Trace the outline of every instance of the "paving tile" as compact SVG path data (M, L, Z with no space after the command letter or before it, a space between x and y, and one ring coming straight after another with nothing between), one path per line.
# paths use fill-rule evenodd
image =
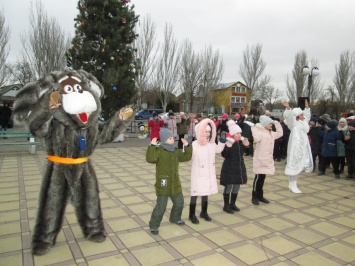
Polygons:
M155 247L150 247L138 250L137 250L132 251L132 253L142 265L146 265L148 266L153 265L157 265L166 263L174 261L175 259L171 254L164 249L164 246L153 246Z
M262 221L262 224L270 228L271 228L276 231L280 231L294 226L293 224L286 221L282 219L278 218L269 218L271 219L266 219Z
M187 257L210 250L209 246L207 245L197 238L193 237L191 237L179 241L171 242L170 245L176 249L182 256ZM188 245L185 243L189 243Z
M291 260L299 265L303 265L322 266L334 266L339 265L339 264L314 252L309 252L293 258Z
M39 265L49 265L66 261L73 260L73 258L72 254L68 245L59 245L61 246L56 246L51 249L50 251L50 255L42 256L34 256L34 262L36 266Z
M231 231L227 230L219 230L212 232L208 233L204 233L203 236L207 238L214 243L219 246L223 246L241 241L242 239L235 235L236 234Z
M0 265L5 265L3 266L12 265L23 265L23 258L22 254L13 254L15 255L11 255L4 257L0 257Z
M12 222L10 223L0 224L0 235L7 235L16 233L20 233L21 231L21 227L20 222Z
M247 245L241 246L237 248L231 249L227 251L244 262L248 265L254 265L268 260L273 257L272 255L267 253L265 250L254 245L249 244Z
M104 253L114 251L116 251L116 247L115 246L110 239L111 238L106 238L105 242L97 243L90 241L87 240L79 241L78 244L84 256L90 256Z
M311 228L329 236L334 237L341 234L345 233L347 230L338 226L336 226L330 223L326 222L320 222L309 227Z
M2 238L0 242L0 253L4 253L9 252L22 250L22 247L21 236L15 236L17 237L12 237Z
M242 225L234 228L234 230L243 235L251 239L257 238L268 234L272 232L267 230L263 228L262 228L257 225L252 223L247 223L249 224Z
M132 229L135 228L140 227L132 218L127 218L123 219L120 219L111 221L107 221L107 223L115 233L116 232Z
M191 261L192 264L198 266L218 265L228 266L229 265L231 266L236 265L236 264L222 255L218 253L210 255L208 255L204 256L204 257L192 260Z
M118 237L123 243L127 248L132 248L130 247L142 245L155 242L155 240L145 231L139 231L137 232L133 232L121 234L117 234Z
M301 248L302 247L292 242L281 237L275 236L277 237L266 238L262 238L262 240L261 244L267 248L281 255L283 255L297 250Z
M355 254L354 249L345 245L341 243L339 243L335 242L321 248L319 249L335 257L345 261L349 263L355 261Z
M308 245L311 245L318 242L322 241L326 239L326 237L320 234L317 234L313 232L306 229L300 228L298 228L290 232L286 232L285 234L295 239Z

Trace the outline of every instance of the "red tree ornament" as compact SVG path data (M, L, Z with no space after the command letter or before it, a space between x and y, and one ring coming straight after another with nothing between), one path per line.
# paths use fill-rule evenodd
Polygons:
M124 18L120 19L122 20L122 23L126 23L126 19Z
M81 22L81 25L82 27L85 26L85 22Z

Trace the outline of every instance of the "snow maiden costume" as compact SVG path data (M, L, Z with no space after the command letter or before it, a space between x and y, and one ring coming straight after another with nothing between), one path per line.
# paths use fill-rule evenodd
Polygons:
M14 114L17 121L24 122L35 137L43 139L44 149L48 156L45 166L39 198L39 204L35 226L32 236L32 254L37 255L46 254L56 242L56 238L61 228L67 202L70 197L74 206L77 218L85 237L90 241L101 242L106 238L100 204L98 183L92 162L89 157L93 152L97 143L105 143L111 141L127 128L128 124L133 120L133 110L129 108L122 108L104 124L100 124L98 119L101 112L100 98L103 94L103 88L95 77L82 70L53 72L39 80L28 84L18 93L14 106Z
M309 129L309 123L311 114L309 108L305 108L305 111L300 108L287 109L287 107L284 113L285 123L287 125L291 132L289 139L287 151L287 162L285 172L289 179L289 189L294 193L302 193L297 186L297 176L301 171L312 172L313 170L313 163L312 154L307 133L308 133ZM297 120L296 117L304 113L304 120Z

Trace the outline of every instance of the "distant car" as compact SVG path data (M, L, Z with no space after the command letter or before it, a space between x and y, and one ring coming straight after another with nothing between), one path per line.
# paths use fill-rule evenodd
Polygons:
M143 109L138 111L135 115L135 119L137 120L148 119L152 117L152 113L154 112L159 114L163 112L163 109L154 109L146 108L148 109Z

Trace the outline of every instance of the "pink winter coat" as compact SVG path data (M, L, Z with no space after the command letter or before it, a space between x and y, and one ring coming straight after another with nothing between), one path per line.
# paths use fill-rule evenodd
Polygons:
M196 125L195 129L196 131L196 140L192 144L193 150L192 157L191 180L191 196L205 196L212 195L218 193L218 187L216 177L215 158L215 154L221 153L224 148L225 144L218 141L218 146L215 142L216 133L216 129L215 125L211 119L207 118ZM207 140L206 135L206 128L211 130L211 134L209 140Z
M277 132L271 131L266 129L259 123L252 127L251 128L252 133L254 141L256 144L256 148L254 152L253 159L253 172L256 174L266 174L273 175L275 174L275 170L273 156L274 144L275 140L283 136L283 132L282 127L279 122L275 121L274 124Z

